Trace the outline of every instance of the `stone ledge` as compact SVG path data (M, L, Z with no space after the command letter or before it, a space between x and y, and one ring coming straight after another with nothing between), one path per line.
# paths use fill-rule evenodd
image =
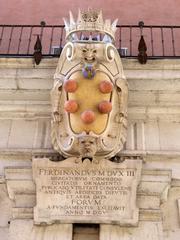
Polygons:
M172 179L171 186L172 187L180 187L180 179Z
M44 57L39 65L34 64L34 59L31 57L25 57L27 58L19 57L13 57L15 58L9 57L1 57L0 60L0 68L5 68L3 67L10 68L34 68L38 69L49 68L56 68L58 61L59 58L55 57ZM167 70L167 69L172 70L179 70L180 68L180 60L178 59L149 59L145 65L140 65L137 59L127 58L122 58L122 62L124 70L133 69L137 69L141 70L148 69L152 70L156 69L160 69Z
M50 90L46 90L34 89L35 90L29 89L24 90L20 89L16 90L10 89L0 89L0 103L3 104L6 102L8 103L12 103L13 105L14 101L16 101L20 103L27 103L28 100L31 104L38 102L36 101L38 101L42 103L43 105L43 102L48 103L50 102Z
M6 166L5 171L6 180L16 180L14 179L23 180L32 180L32 171L31 167L25 167L27 168L21 167L7 167Z
M55 69L57 65L58 61L58 58L43 58L40 64L41 65L36 65L33 58L31 57L25 57L27 58L19 57L20 58L14 57L15 58L7 57L1 57L0 60L0 68L22 68L20 69L27 68L31 68L38 69L51 68Z
M176 84L174 84L174 90L139 90L141 89L135 90L136 89L129 90L129 101L128 105L130 108L134 106L140 106L145 107L151 105L149 106L160 107L170 107L179 106L180 104L180 92L177 88ZM0 89L0 103L2 106L5 105L25 105L30 104L28 105L49 104L50 106L50 90L44 89L24 89L26 90L20 89Z
M1 148L0 151L0 160L7 160L5 159L12 160L31 160L33 156L42 157L51 157L55 158L61 155L57 152L51 148L46 148L42 149L34 148L35 149L29 148ZM158 151L152 150L124 150L120 152L120 156L122 157L122 161L125 158L141 158L145 162L152 161L150 162L162 161L162 157L163 158L163 162L168 160L170 159L174 161L177 161L180 165L180 151L174 151L156 150Z
M32 118L30 119L45 118L51 118L51 107L49 102L45 101L20 101L0 101L0 119L11 119L18 118L25 119ZM172 106L166 105L167 106L154 105L150 106L130 105L128 108L128 121L131 123L135 123L139 121L149 122L151 121L172 122L179 123L180 121L180 107L177 105Z
M159 210L150 210L140 209L140 221L151 221L156 222L154 221L161 222L162 220L162 212Z
M53 156L51 157L55 157L59 155L55 150L47 148L48 149L41 149L23 148L25 149L21 148L22 149L18 148L14 149L15 148L8 148L2 149L1 147L0 152L0 160L8 160L15 161L28 160L32 160L32 157L38 155L36 156L42 157L46 156L48 157Z
M12 218L15 219L33 219L33 208L12 208Z
M9 197L11 200L15 200L16 194L33 194L31 195L35 194L35 185L33 181L29 180L7 180L6 182L7 186L7 190L8 190Z

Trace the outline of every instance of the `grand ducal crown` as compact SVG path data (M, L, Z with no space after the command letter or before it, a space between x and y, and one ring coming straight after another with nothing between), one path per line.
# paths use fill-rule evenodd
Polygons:
M116 19L111 25L111 21L108 19L104 21L102 15L102 11L99 11L99 12L89 9L85 12L79 10L78 15L77 21L76 22L71 11L69 12L70 16L70 21L68 22L65 18L63 19L65 24L66 35L66 39L67 39L73 34L79 32L97 32L101 33L106 34L112 38L114 41L116 29L116 25L118 21L118 19Z

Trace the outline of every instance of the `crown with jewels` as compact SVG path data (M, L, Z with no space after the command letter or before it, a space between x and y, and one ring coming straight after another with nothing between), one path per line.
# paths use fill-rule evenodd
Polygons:
M63 19L65 24L66 35L66 39L72 34L78 32L88 31L91 32L98 32L106 34L110 36L113 40L115 39L116 25L118 21L118 19L116 19L111 25L111 21L108 19L104 21L102 15L102 11L99 11L99 12L89 9L87 10L89 11L83 12L79 10L78 15L77 21L75 21L73 15L71 11L69 12L70 16L70 21L68 22L65 18Z

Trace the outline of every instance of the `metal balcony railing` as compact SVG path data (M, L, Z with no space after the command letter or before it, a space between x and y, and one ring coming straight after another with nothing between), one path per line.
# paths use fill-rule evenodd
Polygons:
M138 58L141 63L145 63L146 59L157 58L180 58L180 26L148 26L143 24L145 23L141 22L137 25L118 25L117 27L116 40L115 44L121 56L121 57L125 57ZM62 49L65 43L65 39L64 38L65 34L63 25L46 25L43 21L40 25L0 25L0 57L6 57L10 56L21 57L21 56L26 57L34 56L36 59L38 55L40 60L43 56L50 57L55 57L59 56Z

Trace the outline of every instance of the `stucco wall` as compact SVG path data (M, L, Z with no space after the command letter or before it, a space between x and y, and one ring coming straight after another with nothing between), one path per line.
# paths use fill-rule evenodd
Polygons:
M58 24L62 23L62 17L67 16L69 10L72 10L76 15L78 8L86 9L90 7L97 9L102 9L105 17L111 19L115 18L119 18L119 24L136 24L142 20L147 24L177 25L178 25L180 21L179 8L179 0L155 0L151 1L147 0L125 0L127 1L119 0L105 0L107 1L100 0L96 1L96 0L87 1L79 0L74 1L70 0L63 1L61 0L53 0L55 1L43 0L1 0L0 5L1 12L0 19L0 24L37 24L44 20L48 24Z

